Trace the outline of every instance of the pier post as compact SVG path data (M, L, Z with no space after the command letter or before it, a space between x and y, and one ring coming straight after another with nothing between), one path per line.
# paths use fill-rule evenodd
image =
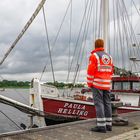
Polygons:
M32 128L33 124L33 115L29 115L30 119L30 126L28 127Z
M118 107L119 107L123 106L123 102L117 101L113 101L111 102L112 106L112 124L115 126L123 126L128 125L128 119L124 118L119 116L117 111Z

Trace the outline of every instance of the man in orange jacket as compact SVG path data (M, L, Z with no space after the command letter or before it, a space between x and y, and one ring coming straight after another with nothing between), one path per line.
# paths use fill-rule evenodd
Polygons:
M87 82L89 89L90 87L93 93L93 97L96 110L97 127L91 128L91 131L100 132L106 133L106 129L108 131L112 131L112 115L111 100L110 96L111 80L113 73L113 64L112 59L110 55L104 52L104 41L101 39L97 39L95 42L95 50L92 51L89 59L89 63L87 73Z

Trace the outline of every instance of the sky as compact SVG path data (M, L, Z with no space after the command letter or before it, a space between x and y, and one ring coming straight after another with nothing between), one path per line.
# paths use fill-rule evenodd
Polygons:
M42 9L27 31L7 58L4 62L0 67L0 76L4 78L2 79L24 81L28 80L29 82L33 78L40 78L44 67L46 64L46 70L42 78L43 81L52 81L52 76L49 55L46 36ZM69 52L69 35L70 17L69 19L70 12L69 8L68 14L65 19L63 26L55 45L54 46L54 41L67 7L70 0L47 0L44 6L46 16L48 33L49 37L50 45L51 49L53 46L52 56L54 69L55 73L55 77L56 81L66 81L69 60L68 58ZM16 38L35 10L40 1L38 0L11 0L4 0L0 5L0 18L1 16L0 25L0 50L1 48L0 55L0 59L2 59L7 50L11 45ZM73 2L73 15L72 19L71 42L71 49L70 51L72 55L74 52L73 46L75 44L83 14L84 14L84 8L86 0L77 0ZM86 82L86 70L88 58L89 54L93 47L93 43L92 32L90 29L89 33L86 39L86 45L87 47L85 51L84 58L83 65L81 73L79 77L79 81ZM140 21L138 14L137 15L134 9L133 21ZM139 30L138 24L133 23L136 30ZM139 2L136 0L136 4L139 8ZM130 1L126 0L129 7ZM70 78L73 79L73 75L71 75ZM82 43L78 45L83 45Z
M37 17L24 35L2 65L1 64L0 73L3 78L8 80L12 79L23 80L30 80L34 77L40 78L42 70L47 63L47 68L46 72L43 77L46 80L52 80L51 68L49 63L50 63L45 32L43 17L42 10L41 10ZM19 33L33 13L39 3L39 0L15 0L11 2L10 0L6 0L0 5L1 23L0 43L1 47L0 58L2 58L7 50L16 38ZM45 11L47 20L48 32L51 46L53 44L55 37L60 25L68 4L69 0L53 0L45 3ZM67 70L68 64L67 66L68 60L67 55L68 55L67 51L68 41L68 32L67 25L68 19L63 27L62 32L55 48L52 55L53 59L54 69L56 77L56 80L66 80L66 76L64 77L62 73L66 74L66 72L62 72ZM79 16L79 13L77 13L76 16ZM78 7L78 2L77 5Z

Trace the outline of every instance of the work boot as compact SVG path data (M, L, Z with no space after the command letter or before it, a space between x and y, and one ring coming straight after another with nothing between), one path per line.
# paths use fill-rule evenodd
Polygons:
M108 125L106 125L106 130L108 131L112 131L112 126Z
M92 131L97 132L106 133L106 127L100 126L96 126L96 127L89 129Z

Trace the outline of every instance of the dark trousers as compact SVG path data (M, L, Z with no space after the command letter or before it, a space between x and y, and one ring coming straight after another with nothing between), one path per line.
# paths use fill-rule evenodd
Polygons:
M112 111L111 104L110 91L97 89L98 88L93 88L91 89L93 93L93 98L96 110L97 126L104 126L108 125L112 126Z

